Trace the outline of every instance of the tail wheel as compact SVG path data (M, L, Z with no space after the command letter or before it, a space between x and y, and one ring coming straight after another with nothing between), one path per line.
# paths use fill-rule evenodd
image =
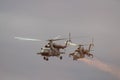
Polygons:
M88 56L93 58L93 54L88 54Z
M62 60L62 56L60 56L60 60Z

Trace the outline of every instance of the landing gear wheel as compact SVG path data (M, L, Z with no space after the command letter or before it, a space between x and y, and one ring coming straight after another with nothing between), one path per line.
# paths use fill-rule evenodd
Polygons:
M44 60L46 60L46 57L43 57Z
M46 58L46 62L47 61L50 59Z
M62 60L62 56L60 56L60 60Z
M43 59L47 61L49 60L47 56L46 58L44 55Z

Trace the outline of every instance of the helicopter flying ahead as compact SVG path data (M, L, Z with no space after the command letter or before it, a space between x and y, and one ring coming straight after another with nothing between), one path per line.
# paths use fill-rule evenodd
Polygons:
M36 54L39 55L43 56L43 59L47 61L49 60L49 57L59 57L61 60L62 58L61 54L65 54L65 52L62 52L61 49L63 49L67 48L67 45L68 47L70 40L71 42L70 38L71 40L70 36L70 32L69 35L69 39L68 38L63 38L59 39L58 37L51 39L45 40L49 42L45 45L45 46L41 48L41 51ZM25 38L19 37L15 37L15 39L24 40L38 41L40 41L42 40L36 39ZM65 42L65 44L64 45L56 44L55 41L59 41L59 40L66 40L66 41ZM69 40L67 40L66 39L67 39Z
M85 58L85 56L92 57L93 59L93 54L90 53L91 50L92 52L91 47L94 46L93 41L93 39L91 45L90 43L88 49L85 49L84 46L86 45L78 45L74 43L69 44L75 46L79 46L78 47L74 52L69 54L69 57L71 57L72 55L73 59L73 60L77 60L83 58Z
M63 40L67 39L68 38L55 39L51 39L47 40L48 42L49 43L42 48L41 47L41 51L38 53L36 54L43 56L43 59L47 61L50 60L48 58L52 56L53 58L55 56L60 58L61 60L62 58L61 54L65 54L65 52L62 52L59 50L67 48L69 44L71 41L71 35L69 32L69 36L68 40L65 41L65 45L61 45L59 44L53 43L54 41Z
M41 47L41 51L38 53L36 54L43 56L43 59L47 61L50 60L48 58L52 56L53 58L55 56L60 58L61 60L62 58L61 54L65 54L65 52L62 52L59 50L64 49L68 46L68 39L65 43L65 45L59 45L55 43L52 42L54 41L61 40L59 39L50 39L52 40L47 40L49 41L47 45L45 45L42 49Z

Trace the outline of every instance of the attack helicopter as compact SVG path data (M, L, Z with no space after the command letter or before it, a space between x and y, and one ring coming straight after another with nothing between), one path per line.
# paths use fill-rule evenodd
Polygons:
M93 38L92 40L92 43L90 43L88 49L85 49L84 47L85 45L78 44L80 45L78 45L74 43L69 43L71 44L69 45L78 46L78 47L74 52L69 54L69 57L71 57L72 55L73 59L73 60L77 60L83 58L85 58L85 56L92 57L93 59L93 54L92 54L89 52L94 50L91 50L91 47L94 46L93 42Z
M52 39L45 40L49 42L45 46L41 48L40 52L37 53L37 55L40 55L43 56L43 59L47 61L49 60L49 57L59 57L61 61L62 60L62 57L61 54L65 54L65 52L61 51L61 49L64 49L67 48L68 45L69 45L69 42L71 42L71 40L70 40L71 38L70 38L70 33L69 33L69 38L58 38L59 36L58 36ZM19 39L19 40L42 41L38 39L30 39L30 38L15 37L15 39ZM64 45L56 44L55 41L59 41L59 40L66 40ZM68 39L67 41L66 39Z

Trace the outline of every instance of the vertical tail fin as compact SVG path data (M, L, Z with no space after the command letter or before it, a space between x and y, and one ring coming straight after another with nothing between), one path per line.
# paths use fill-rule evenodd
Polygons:
M70 45L71 42L72 44L71 37L71 33L69 31L69 34L68 39L65 43L66 46Z
M92 36L92 41L91 46L94 46L94 38Z
M68 41L71 42L72 42L71 39L71 33L69 31L69 37Z
M90 43L88 51L90 52L92 46L94 46L94 42L93 44L94 40L94 38L92 36L92 43Z

